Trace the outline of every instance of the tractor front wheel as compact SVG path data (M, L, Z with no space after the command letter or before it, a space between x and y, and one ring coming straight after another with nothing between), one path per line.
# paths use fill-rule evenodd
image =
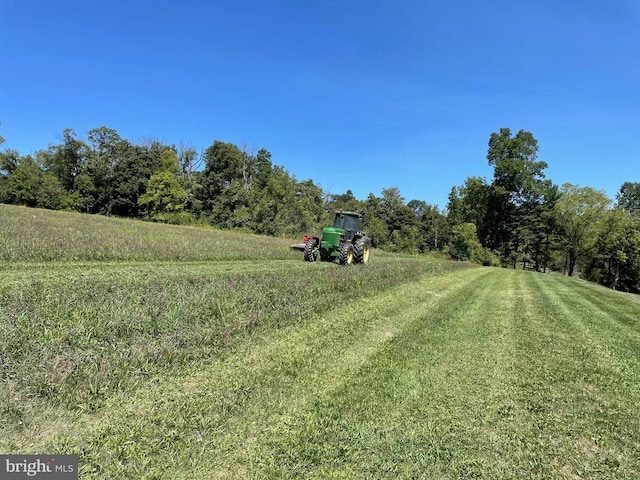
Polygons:
M370 256L370 252L371 246L369 237L361 237L355 242L354 247L354 259L355 263L368 264Z
M354 250L352 242L345 242L342 246L340 251L339 260L340 265L351 265L354 260Z
M310 239L305 242L304 251L304 260L309 262L313 262L317 260L317 251L315 251L316 243L316 239Z

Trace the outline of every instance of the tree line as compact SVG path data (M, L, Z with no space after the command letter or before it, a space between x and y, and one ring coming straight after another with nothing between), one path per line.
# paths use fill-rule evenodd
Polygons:
M621 186L614 202L602 191L567 183L559 187L545 177L546 162L537 159L538 143L531 133L522 130L513 135L508 127L490 135L486 159L494 169L494 176L490 183L485 178L469 177L462 186L454 187L449 196L447 216L454 233L454 239L449 248L452 254L487 263L515 268L519 266L543 272L553 270L572 276L578 273L583 277L615 289L640 293L640 182L626 182Z
M341 194L326 193L310 179L299 181L282 166L274 164L270 152L218 141L200 152L188 144L170 145L152 139L132 144L113 129L102 127L90 130L83 141L70 128L63 131L61 143L25 156L12 149L0 150L0 203L118 216L178 224L205 223L222 229L239 229L260 234L291 237L306 232L314 232L331 223L331 212L337 209L359 210L365 214L365 227L375 247L402 253L442 252L452 258L508 267L576 274L616 289L640 293L640 183L624 182L614 201L601 191L569 184L558 186L545 177L546 162L537 159L538 143L531 133L522 130L513 135L507 127L490 135L486 159L494 169L493 179L470 177L461 185L452 188L445 211L422 200L405 200L398 187L384 188L379 195L370 193L366 199L357 199L350 190Z

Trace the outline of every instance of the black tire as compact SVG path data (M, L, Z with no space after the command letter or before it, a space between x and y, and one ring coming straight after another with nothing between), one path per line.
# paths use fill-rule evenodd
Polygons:
M361 237L355 242L354 247L354 262L358 264L369 264L371 244L369 237Z
M354 260L354 250L352 242L345 242L342 246L340 252L339 261L340 265L352 265Z
M316 246L316 242L315 239L310 239L305 242L304 253L304 260L309 262L313 262L317 260L317 252L314 252Z

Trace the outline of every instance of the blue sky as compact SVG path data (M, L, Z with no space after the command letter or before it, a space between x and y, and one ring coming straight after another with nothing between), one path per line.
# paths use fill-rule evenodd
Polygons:
M203 150L217 140L269 149L273 160L301 180L311 178L326 191L341 194L350 188L359 199L396 185L407 202L415 198L445 208L449 191L470 176L492 177L485 158L489 136L503 127L530 131L539 142L539 158L549 164L546 175L557 184L568 182L605 190L612 199L624 181L640 182L640 4L635 0L440 1L394 0L354 0L112 1L108 2L1 0L0 9L0 132L6 139L5 147L27 154L60 142L63 129L72 128L82 139L90 129L106 125L131 141L154 138L177 145L184 142Z

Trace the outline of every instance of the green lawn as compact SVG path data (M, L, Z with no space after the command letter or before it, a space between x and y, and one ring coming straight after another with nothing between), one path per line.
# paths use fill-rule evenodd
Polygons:
M153 478L333 478L640 479L640 297L614 292L592 284L556 275L478 267L440 260L374 255L367 267L303 262L301 256L281 249L282 242L272 238L274 255L246 254L244 259L229 258L244 237L198 230L199 244L208 245L214 236L221 247L215 258L206 258L206 248L187 258L158 257L156 262L143 259L132 246L130 257L96 261L89 245L74 259L52 262L29 252L0 265L0 452L13 453L78 453L82 479ZM187 240L194 230L170 227L176 245ZM140 226L154 229L146 238L161 244L163 226ZM77 222L91 224L94 219L78 215ZM245 243L255 245L255 236L244 236Z

